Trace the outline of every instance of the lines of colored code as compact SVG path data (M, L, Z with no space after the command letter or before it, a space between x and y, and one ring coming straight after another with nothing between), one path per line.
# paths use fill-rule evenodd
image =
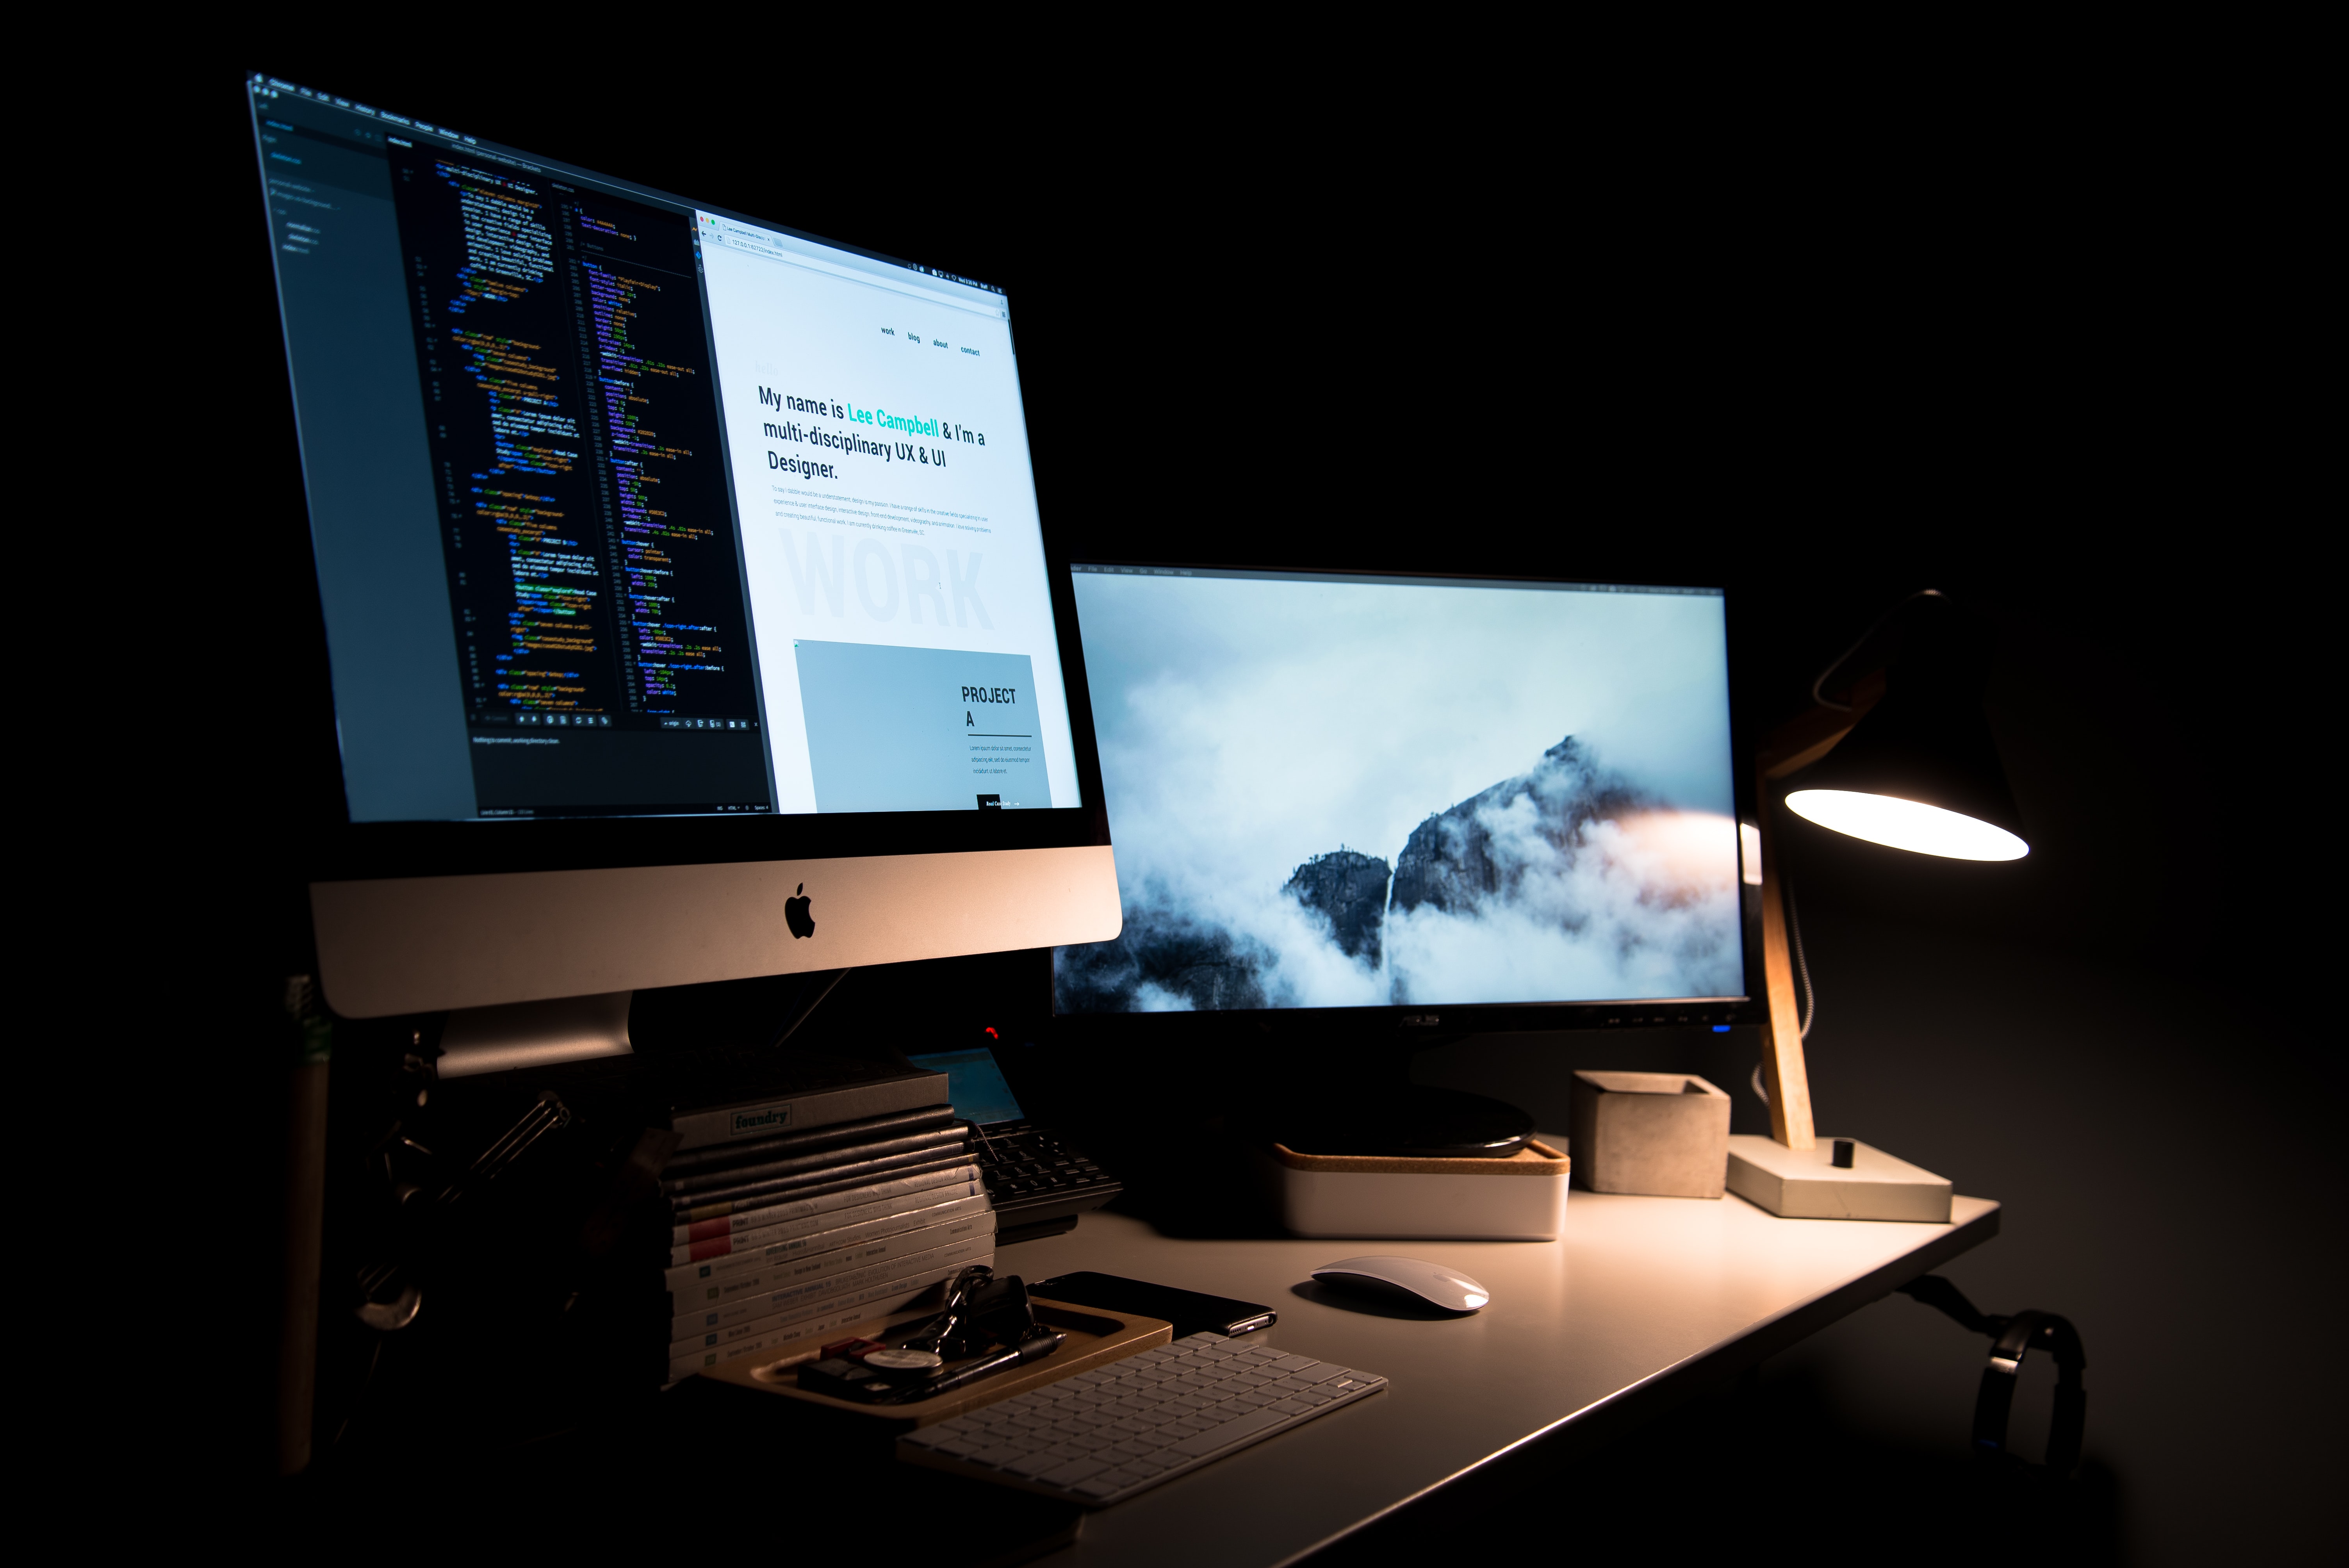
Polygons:
M671 384L698 377L697 367L641 352L636 335L647 304L662 304L663 284L616 271L596 260L580 263L597 358L597 382L606 407L604 431L613 472L638 688L649 712L675 712L683 682L698 675L724 673L728 651L718 624L679 616L680 589L703 576L700 558L727 544L719 530L670 514L660 500L667 471L696 454L665 438L649 420L662 421ZM615 224L582 211L580 224L586 233L625 238ZM687 397L707 394L696 386Z
M390 159L427 395L427 418L446 517L444 543L470 723L591 729L752 728L757 712L748 633L688 222L678 218L454 154L414 152Z

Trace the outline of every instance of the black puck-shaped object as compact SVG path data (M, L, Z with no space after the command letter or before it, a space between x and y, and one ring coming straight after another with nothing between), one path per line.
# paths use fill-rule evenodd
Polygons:
M1335 1156L1398 1156L1425 1158L1509 1158L1523 1149L1535 1131L1533 1117L1515 1106L1480 1095L1434 1088L1414 1087L1301 1114L1276 1130L1276 1140L1297 1153Z

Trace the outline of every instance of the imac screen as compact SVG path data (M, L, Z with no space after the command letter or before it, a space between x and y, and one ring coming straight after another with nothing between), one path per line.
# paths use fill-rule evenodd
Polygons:
M1056 950L1054 1006L1065 1013L1733 998L1744 992L1723 596L1713 590L1328 575L1082 564L1072 571L1125 927L1117 941Z
M256 76L247 84L292 377L350 820L388 822L570 817L1014 810L1081 805L1006 294L989 285L855 251L295 84Z

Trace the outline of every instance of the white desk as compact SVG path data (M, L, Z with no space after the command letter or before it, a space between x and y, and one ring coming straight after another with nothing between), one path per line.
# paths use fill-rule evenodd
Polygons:
M1553 1243L1167 1239L1131 1216L1089 1213L1074 1233L1002 1249L996 1268L1031 1279L1090 1268L1275 1305L1280 1315L1271 1342L1318 1358L1386 1376L1389 1389L1086 1519L1077 1542L1043 1561L1060 1568L1091 1564L1276 1564L1288 1562L1440 1487L1572 1452L1743 1369L1996 1234L1998 1205L1960 1196L1950 1225L1777 1219L1733 1196L1713 1202L1573 1192L1562 1239ZM1368 1315L1293 1293L1318 1264L1384 1251L1456 1264L1493 1290L1493 1304L1466 1319L1426 1321Z

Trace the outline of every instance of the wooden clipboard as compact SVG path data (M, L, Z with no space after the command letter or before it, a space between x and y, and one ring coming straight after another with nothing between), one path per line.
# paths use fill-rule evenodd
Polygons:
M1029 1301L1038 1321L1064 1332L1068 1337L1052 1355L1025 1367L1015 1367L925 1401L872 1407L799 1388L797 1367L816 1357L822 1345L854 1336L877 1337L884 1329L934 1315L936 1309L903 1311L795 1342L773 1351L701 1370L699 1378L880 1421L902 1430L923 1427L1172 1341L1172 1325L1166 1321L1131 1314L1109 1313L1033 1296Z

